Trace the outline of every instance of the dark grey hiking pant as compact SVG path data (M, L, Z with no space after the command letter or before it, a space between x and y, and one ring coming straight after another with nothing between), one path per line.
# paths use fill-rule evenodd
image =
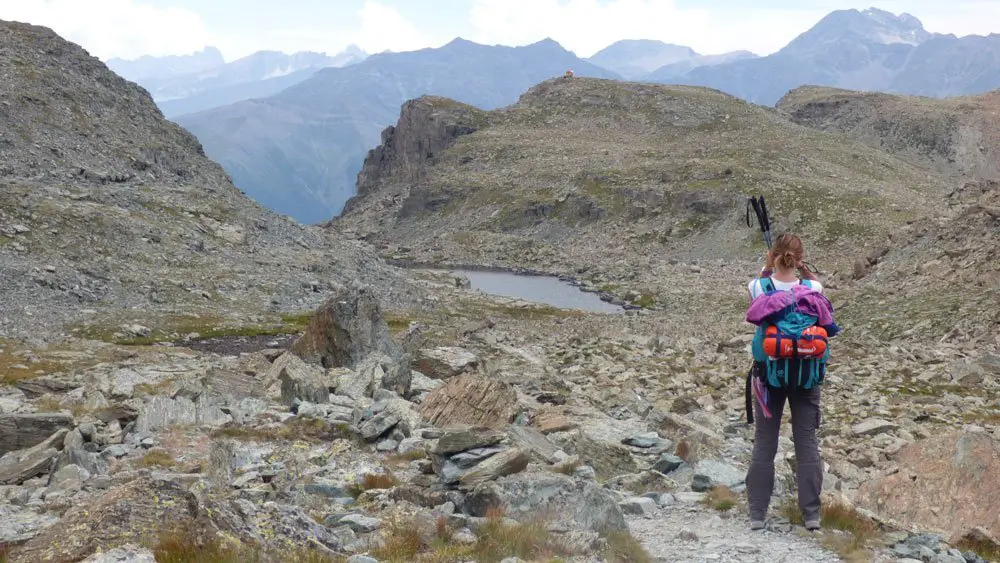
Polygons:
M785 403L789 404L796 460L798 502L805 521L820 521L820 497L823 479L823 468L817 435L821 417L820 408L821 385L808 390L798 390L787 395L784 389L769 388L769 405L772 415L771 419L765 418L756 399L754 399L755 418L755 440L751 463L746 480L751 520L765 521L773 490L775 471L775 457L777 452L780 426Z

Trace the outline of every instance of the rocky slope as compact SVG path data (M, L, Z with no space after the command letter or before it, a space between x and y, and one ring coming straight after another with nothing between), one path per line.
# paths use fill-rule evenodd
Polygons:
M117 332L121 324L137 323L153 330L160 320L186 332L204 332L227 320L247 322L249 317L295 311L318 303L322 288L363 275L386 290L405 292L405 286L369 252L352 243L340 242L266 210L236 189L220 166L207 159L197 139L164 119L145 90L115 75L96 58L44 28L3 21L0 26L0 183L0 277L4 290L0 296L0 337L56 336L74 327L96 334Z
M829 272L850 275L853 260L884 243L888 234L925 211L920 201L941 196L952 186L912 165L864 144L794 124L778 113L708 89L560 78L533 87L512 107L486 113L442 98L421 98L405 105L397 126L385 132L383 145L371 152L359 177L358 194L330 228L381 245L386 256L419 262L531 268L561 275L596 278L600 283L632 289L671 301L667 296L701 291L687 286L689 267L676 262L696 260L706 264L724 260L751 273L760 252L760 232L745 225L745 198L751 194L765 194L777 229L791 228L811 240L811 259ZM706 265L701 276L717 271Z
M940 173L955 177L959 180L1000 180L1000 160L995 151L1000 137L1000 90L976 96L966 96L940 99L877 93L868 93L821 87L803 87L792 91L778 102L777 108L790 116L793 121L822 131L841 132L851 138L865 142Z
M905 13L898 15L872 8L865 10L838 10L831 13L776 53L760 58L696 68L682 75L662 78L663 82L715 88L755 103L773 105L789 91L804 85L820 85L858 90L879 91L940 97L983 93L1000 87L997 70L1000 35L958 37L927 33L919 20Z
M487 109L511 104L523 90L542 80L561 75L570 69L581 75L613 77L614 73L585 62L549 39L524 47L486 46L457 38L443 47L400 53L381 53L347 68L325 69L308 80L271 97L244 102L176 119L201 140L210 156L222 164L233 177L236 185L268 208L290 215L305 223L321 223L337 215L353 191L366 152L379 143L380 132L397 119L401 103L424 94L444 95Z

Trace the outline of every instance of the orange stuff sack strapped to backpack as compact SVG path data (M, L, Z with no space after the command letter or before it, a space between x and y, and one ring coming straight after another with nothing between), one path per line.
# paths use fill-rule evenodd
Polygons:
M828 340L827 332L823 327L815 325L805 328L798 339L790 335L779 332L778 327L770 324L766 329L763 341L764 352L771 358L818 358L823 356L826 352Z

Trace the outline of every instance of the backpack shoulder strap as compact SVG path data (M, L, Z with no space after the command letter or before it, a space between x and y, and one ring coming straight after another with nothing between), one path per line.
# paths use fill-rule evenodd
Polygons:
M769 277L759 277L762 292L766 293L775 289L772 279Z

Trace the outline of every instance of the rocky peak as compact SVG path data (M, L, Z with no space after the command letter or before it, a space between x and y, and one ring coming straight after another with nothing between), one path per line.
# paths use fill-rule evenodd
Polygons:
M380 145L369 151L358 177L357 195L348 202L344 209L350 209L353 203L378 189L389 178L414 182L418 181L426 171L427 164L433 160L436 153L450 146L458 137L472 133L483 125L484 113L474 107L448 99L432 96L423 96L403 104L397 125L388 127L383 131Z
M930 39L934 36L925 30L919 19L905 13L898 16L886 11L871 8L863 11L852 9L831 12L812 28L799 36L779 52L788 55L798 55L807 54L818 49L824 49L830 44L845 41L884 45L902 44L916 46Z

